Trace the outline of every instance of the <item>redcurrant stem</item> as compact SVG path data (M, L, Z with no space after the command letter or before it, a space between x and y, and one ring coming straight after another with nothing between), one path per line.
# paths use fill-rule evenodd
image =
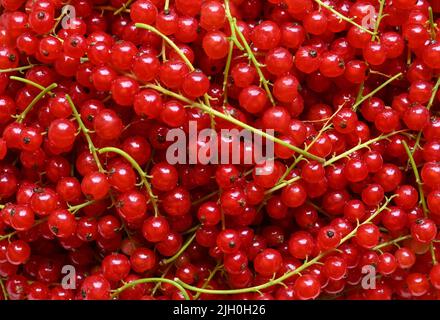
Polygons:
M195 232L191 237L189 237L176 254L169 258L161 261L161 264L164 265L171 263L178 259L185 251L194 240L196 236Z
M231 64L234 45L232 38L229 43L229 49L225 67L223 74L223 106L226 106L228 101L227 88L228 84L229 72Z
M83 134L88 144L89 151L90 151L95 161L98 168L99 172L104 172L104 170L100 160L96 151L97 150L93 143L93 142L89 134L90 130L87 128L82 120L80 115L71 98L68 94L66 94L66 98L72 110L74 116L79 126L80 130Z
M169 2L170 2L169 0L165 0L164 8L164 12L167 13L169 12Z
M166 267L166 268L163 272L160 278L165 278L165 277L173 266L173 264L171 264ZM159 288L161 284L161 282L157 282L152 291L151 296L154 296L157 291Z
M37 88L44 91L45 87L37 83L27 79L15 76L10 76L10 79L13 80L21 82L32 86Z
M369 72L371 74L377 74L387 78L391 78L392 76L389 75L376 70L370 69Z
M345 103L344 103L335 111L326 121L321 129L315 137L310 144L307 144L304 150L307 151L312 147L321 136L324 132L331 128L332 127L331 123L329 126L329 123L337 114L344 106ZM299 155L285 172L279 180L279 181L283 181L285 178L296 166L304 157L301 155Z
M163 39L180 57L188 67L190 71L194 71L195 69L191 62L189 60L186 56L180 49L172 40L157 29L149 25L141 23L137 23L134 25L138 28L147 30L154 33ZM204 98L205 104L210 108L209 96L205 93L203 96ZM211 115L211 127L215 129L215 123L213 118Z
M58 84L54 83L45 88L35 97L21 114L17 116L16 122L18 123L22 123L27 115L38 102L47 94L52 90L58 86L56 85Z
M0 278L0 287L1 287L4 298L4 300L8 300L9 298L8 294L3 282L3 279Z
M174 286L181 292L185 299L186 300L190 300L190 297L184 288L180 284L175 281L169 279L163 278L142 278L144 279L139 279L125 284L119 288L114 291L111 296L112 300L125 290L133 287L137 285L145 283L158 282L162 282L170 284Z
M437 26L434 20L434 16L433 11L431 5L428 9L429 15L429 20L431 36L431 40L435 40L436 38L436 28Z
M218 191L215 191L199 199L194 201L192 204L194 206L202 203L214 196L218 194Z
M438 77L436 83L433 88L432 91L431 96L426 107L429 111L432 106L435 100L435 98L439 89L440 85L440 77ZM422 135L422 131L419 131L412 151L412 156L416 150L420 147L420 140Z
M18 231L14 231L10 233L2 236L0 236L0 241L4 240L5 239L10 239L10 238L18 233ZM36 221L33 225L32 228L39 225L44 222L47 221L48 218L46 217Z
M13 236L17 234L17 231L12 231L14 232L11 232L8 234L0 236L0 241L4 240L5 239L9 239Z
M129 0L125 3L119 8L115 11L114 10L114 15L116 15L122 12L127 9L127 7L131 4L133 0Z
M221 264L218 264L210 273L208 277L204 283L203 284L201 288L206 288L209 284L209 283L213 278L218 271L223 267ZM195 296L194 295L194 300L196 300L200 297L201 293L202 292L197 292Z
M430 251L433 265L436 265L438 263L435 252L435 248L433 242L431 242L430 245Z
M325 8L340 18L340 19L352 24L365 32L370 34L371 35L375 34L374 33L360 25L351 19L342 14L336 10L332 7L326 4L320 0L313 0L321 6Z
M410 163L413 170L415 179L418 187L419 192L420 200L425 217L428 217L428 213L429 211L426 202L423 189L423 185L418 171L417 166L412 153L408 146L408 145L405 140L401 140L409 159L409 163Z
M431 108L435 100L435 98L440 86L440 77L438 77L436 83L433 88L432 91L431 96L426 107L427 107L428 111Z
M240 39L243 44L248 57L253 64L259 76L260 82L262 83L265 90L272 105L276 105L275 101L268 85L269 82L265 77L260 67L261 65L256 58L253 52L242 33L238 28L235 20L233 20L233 26L237 35L238 35Z
M384 17L383 13L384 7L386 0L379 0L379 4L380 6L378 15L376 19L373 34L371 40L374 41L378 36L378 32L382 18Z
M372 97L378 92L392 82L402 76L402 74L400 71L399 73L395 75L383 83L378 87L363 97L353 105L352 109L355 111L357 110L357 109L363 102Z
M197 225L181 233L181 235L185 235L190 234L196 231L200 228L200 224Z
M2 73L17 72L15 71L21 72L25 70L31 69L32 68L37 65L31 64L30 65L14 68L4 69L0 69L0 73Z
M235 44L240 51L243 51L244 49L240 42L238 40L236 36L236 27L235 29L236 21L234 17L233 17L231 13L229 4L229 0L225 0L224 2L226 17L228 21L231 31L231 39Z
M240 289L222 290L218 290L206 289L193 286L185 283L179 279L176 278L175 281L180 284L186 289L196 292L211 294L236 294L252 292L256 292L281 283L285 280L295 275L300 273L305 270L312 265L317 263L324 257L330 253L336 250L336 248L321 253L314 258L310 260L306 261L299 267L292 271L288 272L283 275L268 282L257 286L244 288ZM339 246L341 245L356 235L358 228L362 225L370 223L379 213L386 209L391 200L394 196L394 195L389 198L387 198L384 204L380 207L367 219L361 224L359 224L347 235L340 241Z
M364 89L364 82L362 82L359 87L358 93L355 101L355 104L359 102L362 98Z
M145 87L153 89L160 92L164 94L175 98L186 103L190 107L196 107L204 111L209 114L213 115L236 125L244 129L246 129L265 138L281 145L300 154L302 154L306 157L317 161L323 163L325 160L302 149L295 146L289 144L282 140L264 132L236 119L231 116L227 114L222 113L214 109L210 108L204 104L193 101L181 95L157 85L151 84L147 84Z
M320 207L312 201L307 201L307 205L308 204L314 208L320 213L329 218L330 217L332 217Z
M323 164L324 167L330 165L339 160L349 156L352 153L363 148L364 148L373 143L387 138L395 134L403 132L404 130L397 131L386 135L382 135L358 145L347 151L338 155L334 156L328 160ZM280 182L272 188L265 191L265 194L270 194L285 187L291 184L296 181L300 180L301 178L300 176L296 176L289 180Z
M131 157L128 153L118 148L112 147L105 147L97 150L99 154L100 154L113 152L121 156L129 162L132 166L138 173L141 179L142 183L145 187L149 196L151 202L153 206L154 212L156 217L159 216L159 211L157 201L157 196L153 194L151 186L146 177L146 174L136 161L135 159Z
M138 28L147 30L154 33L155 34L162 38L172 49L176 51L176 52L189 68L191 72L195 70L195 69L191 62L189 60L176 44L168 37L154 27L146 24L141 23L137 23L134 25Z
M402 132L406 130L399 130L385 135L381 135L375 138L369 140L363 143L361 143L354 147L342 153L331 158L324 163L324 166L327 166L339 160L349 156L352 153L368 146L371 144L384 139L388 139L389 137Z
M78 205L73 206L69 206L68 209L72 214L76 214L77 212L83 208L84 208L96 202L96 200L89 200L89 201L82 203Z
M380 250L385 247L389 246L390 245L396 245L400 242L411 238L411 235L405 235L380 244L372 248L372 250L376 250L374 251Z

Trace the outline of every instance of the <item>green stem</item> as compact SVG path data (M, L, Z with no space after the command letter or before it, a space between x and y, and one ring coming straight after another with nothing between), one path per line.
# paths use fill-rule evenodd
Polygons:
M401 72L397 74L390 78L365 96L364 96L355 103L352 108L355 112L359 106L366 100L373 96L389 84L398 78L403 74Z
M137 23L134 25L138 28L147 30L154 33L155 34L162 38L170 47L176 51L176 52L189 68L191 72L195 70L195 69L191 62L189 60L186 56L180 49L172 40L157 29L155 27L145 24L141 23Z
M43 89L31 102L21 114L17 116L16 122L18 123L22 123L27 115L38 102L47 94L52 90L58 86L56 85L58 84L54 83L49 86Z
M167 13L169 10L169 3L170 1L169 0L165 0L164 8L164 12Z
M378 16L375 22L375 25L373 33L371 40L374 41L377 36L378 36L378 32L382 18L383 18L383 13L384 7L386 0L379 0L379 4L380 4Z
M169 264L162 274L160 278L162 279L165 278L165 277L173 266L173 264ZM155 294L159 288L161 284L162 283L158 281L154 287L150 295L154 297Z
M13 80L21 82L29 85L39 89L42 90L46 89L45 88L45 87L37 83L27 79L15 76L10 76L10 79Z
M89 150L91 153L95 161L98 168L99 172L104 172L104 170L100 160L96 151L97 150L93 143L93 142L89 134L90 131L85 125L81 118L81 116L77 110L71 98L68 94L66 94L66 98L68 102L71 107L73 114L78 124L80 129L87 141Z
M428 9L429 15L429 22L430 26L431 40L435 40L436 38L436 28L437 26L434 20L434 16L433 11L431 5Z
M381 249L390 245L395 245L400 242L411 238L411 235L406 235L399 237L389 241L382 243L378 245L371 249L376 251Z
M140 284L146 283L157 282L162 282L170 284L174 286L181 292L185 299L186 300L190 300L190 297L182 285L181 285L176 281L164 278L142 278L144 279L139 279L125 284L119 288L114 291L111 296L112 300L113 299L119 295L119 294L125 290Z
M19 72L33 68L36 65L32 64L30 65L14 68L4 69L0 69L0 73L5 73L14 72L18 71Z
M322 252L314 258L310 260L305 262L299 267L277 278L263 284L257 286L244 288L240 289L222 290L217 290L201 288L190 285L185 283L179 279L175 279L177 283L181 284L184 288L191 291L209 294L236 294L252 292L257 292L278 284L280 284L285 280L293 276L294 275L299 274L304 270L305 270L312 265L317 263L324 257L335 250L335 249ZM386 209L389 203L393 197L391 197L386 199L385 203L379 208L367 219L363 223L358 225L347 235L340 241L339 246L341 245L356 235L358 228L362 225L370 223L379 213Z
M192 205L197 205L204 202L214 196L218 194L218 191L215 191L193 202Z
M248 57L253 64L259 76L260 82L263 86L265 90L272 105L276 104L272 94L269 87L269 82L265 77L260 67L261 65L256 58L252 50L246 40L246 39L243 34L238 28L235 19L233 25L233 26L238 36L243 44Z
M217 272L221 269L222 265L217 265L210 273L208 277L204 283L203 284L201 288L206 288L209 284L209 283L213 278ZM196 300L200 297L201 293L202 292L197 292L195 296L194 295L194 300Z
M336 162L339 160L349 156L352 153L356 151L364 148L370 145L371 144L381 140L389 138L389 137L399 133L403 131L396 131L385 135L381 135L377 137L360 144L342 153L331 158L324 163L324 166L327 166Z
M402 143L408 156L409 160L410 163L413 170L415 179L418 186L419 193L420 197L420 202L422 206L423 212L426 218L428 216L428 212L429 212L426 202L423 189L423 185L417 168L417 164L415 162L413 155L410 150L405 140L402 140Z
M438 77L436 83L433 88L432 91L431 96L426 107L427 107L428 111L431 108L435 100L435 98L440 86L440 77Z
M138 28L147 30L152 32L162 38L180 57L185 63L187 65L191 72L195 70L194 66L192 64L186 56L180 49L172 40L157 29L149 25L141 23L137 23L134 25ZM209 96L205 93L203 96L205 101L205 103L211 110ZM211 126L214 130L215 126L215 123L213 118L211 115Z
M430 244L430 251L433 265L436 265L438 262L436 258L434 243L432 241Z
M190 238L189 237L185 243L176 254L169 258L161 261L161 264L164 265L174 262L175 260L179 258L182 253L184 253L184 252L194 240L196 236L196 233L194 233Z
M229 72L231 65L232 57L234 46L233 40L230 40L229 45L229 50L226 62L225 68L223 74L223 104L225 107L228 102L227 88L228 84Z
M432 106L435 100L435 98L440 86L440 78L439 76L432 90L431 96L426 107L429 111ZM412 152L412 156L416 150L420 147L420 142L422 134L422 131L419 131L419 132L417 135L415 143Z
M4 299L4 300L8 300L9 296L8 298L8 294L3 282L3 279L0 278L0 286L3 293Z
M224 2L226 17L228 21L231 32L231 39L235 44L240 51L243 51L244 49L240 42L238 40L236 36L236 29L235 27L236 23L235 19L232 15L230 11L229 0L224 0Z
M133 0L129 0L125 3L119 8L115 11L114 10L114 15L116 15L126 10L129 5L130 5Z
M73 206L69 206L68 210L73 214L77 213L77 212L83 208L84 208L96 202L96 200L91 200L86 202L85 202L78 205Z
M331 7L320 0L314 0L316 3L325 8L340 18L340 19L352 24L365 32L371 35L373 35L373 32L365 28L357 23L351 19L347 17Z
M15 232L12 232L8 234L0 236L0 241L2 241L6 239L10 239L13 236L17 234L17 231L13 231Z
M164 94L175 98L186 103L191 107L196 107L208 113L227 121L240 127L248 130L265 138L281 145L287 148L305 156L306 157L317 161L323 163L325 160L301 149L295 146L289 144L282 140L264 132L236 119L229 115L220 112L214 109L210 108L204 104L193 101L181 95L157 85L151 84L147 84L145 87L153 89L160 92Z
M99 154L108 153L112 152L117 154L121 156L129 162L132 166L138 173L141 179L142 183L145 187L150 198L150 200L153 206L156 218L158 215L159 217L159 212L157 202L157 196L153 194L150 184L147 179L147 175L139 165L134 158L132 158L129 154L122 150L118 148L112 147L105 147L98 150Z

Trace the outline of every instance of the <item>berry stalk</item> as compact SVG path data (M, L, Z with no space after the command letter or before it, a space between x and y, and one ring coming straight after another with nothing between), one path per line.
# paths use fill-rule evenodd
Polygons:
M88 144L89 151L91 152L100 172L104 172L104 170L100 160L97 154L97 150L93 143L93 142L89 134L91 132L90 131L85 125L81 118L81 116L77 110L71 98L68 94L66 94L66 98L73 112L73 114L79 126L80 130L83 134Z
M57 84L55 83L52 84L42 90L31 102L21 114L17 116L16 122L18 123L22 123L26 117L27 115L32 109L44 96L57 87Z
M409 163L410 163L413 170L415 179L417 184L419 193L420 201L425 217L428 217L428 213L429 211L426 202L425 195L424 197L423 185L417 167L417 165L411 152L405 140L402 140L402 143L409 158Z
M157 196L153 194L152 188L151 188L150 184L147 179L147 175L135 160L129 154L122 150L118 148L112 147L105 147L97 150L99 154L100 154L113 152L121 156L129 162L132 166L138 173L141 179L142 183L145 187L149 196L151 203L152 203L156 218L159 215L159 211L157 201Z
M202 103L195 102L181 95L157 85L151 84L147 84L145 87L153 89L160 92L164 94L175 98L184 102L191 107L196 107L212 115L223 119L244 129L246 129L267 139L284 146L285 147L298 153L303 155L308 158L323 163L325 160L306 151L295 146L289 144L280 139L277 138L236 119L229 115L227 115L209 107Z
M186 300L191 300L190 297L184 288L177 282L169 279L163 278L142 278L144 279L139 279L125 284L119 288L113 291L112 295L111 296L112 299L116 298L119 294L125 290L135 286L139 284L157 282L161 283L161 282L170 284L174 286L181 292L185 299Z
M402 73L400 72L390 78L379 86L366 95L361 98L357 101L355 103L352 108L355 112L359 106L365 101L372 97L378 92L388 85L389 84L397 79L402 76Z

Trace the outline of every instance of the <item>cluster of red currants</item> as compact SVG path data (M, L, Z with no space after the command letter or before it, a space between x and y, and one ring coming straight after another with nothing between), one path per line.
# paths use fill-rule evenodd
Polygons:
M440 299L440 117L440 0L69 0L0 0L0 293L0 299L323 299ZM170 129L188 131L190 121L196 122L198 130L245 129L275 143L275 159L247 164L170 164L167 160ZM241 159L253 153L255 147L236 137L219 135L225 152L241 145ZM208 140L200 138L189 150L206 147ZM265 134L265 129L273 129L276 135Z

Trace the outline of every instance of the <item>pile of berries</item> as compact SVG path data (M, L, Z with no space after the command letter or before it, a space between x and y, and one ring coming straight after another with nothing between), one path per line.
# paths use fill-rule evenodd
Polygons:
M296 299L440 299L440 94L440 0L4 0L0 2L0 299ZM248 163L170 163L168 156L173 128L188 134L190 123L197 123L197 130L245 129L263 138L263 144L275 143L274 158ZM235 135L219 135L220 158L241 145L241 160L251 155L257 146ZM209 146L205 135L186 147L190 155Z

